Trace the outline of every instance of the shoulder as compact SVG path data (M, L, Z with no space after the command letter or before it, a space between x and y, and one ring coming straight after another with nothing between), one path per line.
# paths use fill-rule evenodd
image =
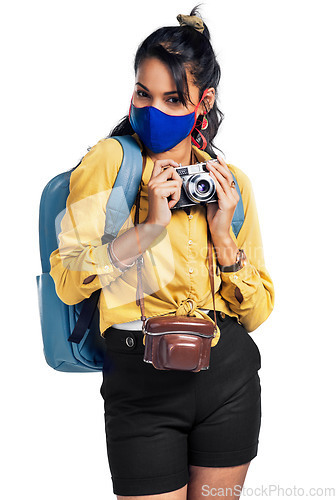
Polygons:
M123 158L123 152L121 144L115 139L111 138L102 139L95 144L82 159L80 165L71 173L70 182L70 191L75 190L81 192L83 196L108 189L111 189L114 183Z
M109 168L114 165L120 165L123 155L121 144L115 138L109 138L107 139L102 139L95 144L83 158L80 164L74 171L75 176L80 175L85 171L89 175L100 172L104 172L108 174Z

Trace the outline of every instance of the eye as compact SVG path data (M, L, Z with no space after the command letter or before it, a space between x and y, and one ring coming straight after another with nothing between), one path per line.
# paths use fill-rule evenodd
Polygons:
M149 97L147 93L144 91L139 90L136 92L137 94L140 98L144 98Z
M176 104L181 102L179 98L173 97L172 97L168 99L168 103L169 102L173 104Z

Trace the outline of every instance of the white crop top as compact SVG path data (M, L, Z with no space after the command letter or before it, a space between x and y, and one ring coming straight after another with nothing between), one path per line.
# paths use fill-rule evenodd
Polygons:
M134 331L138 330L141 331L142 329L142 320L136 320L128 322L124 323L110 325L116 329L120 329ZM200 308L200 310L205 311L203 312L207 313L210 311L205 309Z

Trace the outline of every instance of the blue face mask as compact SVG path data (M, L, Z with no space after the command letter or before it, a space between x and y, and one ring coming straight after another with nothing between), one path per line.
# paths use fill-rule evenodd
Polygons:
M152 106L139 107L135 107L131 101L129 116L130 123L134 131L148 149L154 153L159 153L167 151L173 148L189 135L194 128L196 121L196 112L208 89L206 89L200 101L193 112L182 116L167 114Z

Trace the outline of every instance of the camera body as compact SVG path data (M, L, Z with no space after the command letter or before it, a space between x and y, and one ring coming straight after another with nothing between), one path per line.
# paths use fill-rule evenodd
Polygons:
M206 167L206 162L202 162L195 165L184 166L180 166L175 169L182 179L183 182L181 190L181 195L179 201L170 209L172 210L194 205L201 204L203 205L209 203L218 201L216 190L216 186L214 180L210 175L209 171ZM219 160L211 160L217 162Z

